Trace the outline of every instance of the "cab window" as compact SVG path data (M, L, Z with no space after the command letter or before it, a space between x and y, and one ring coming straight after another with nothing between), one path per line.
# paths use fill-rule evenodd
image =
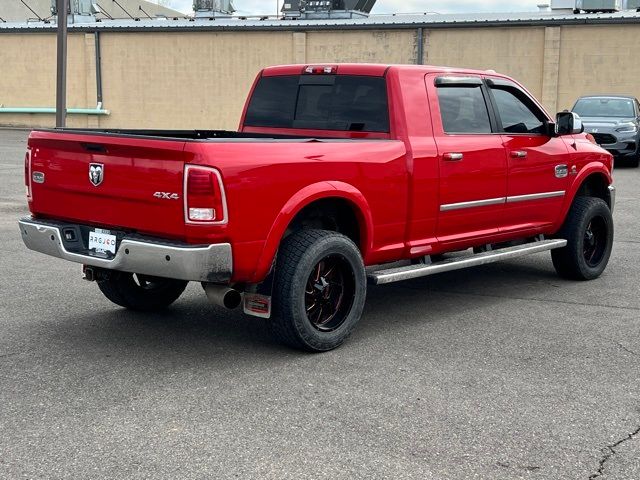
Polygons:
M492 132L489 114L486 102L482 90L481 85L449 85L445 86L439 86L437 90L443 127L445 133L454 134L488 134Z
M538 109L522 92L513 89L492 88L492 92L495 102L498 115L498 123L504 132L515 134L543 134L545 131L545 122L546 118L543 112Z

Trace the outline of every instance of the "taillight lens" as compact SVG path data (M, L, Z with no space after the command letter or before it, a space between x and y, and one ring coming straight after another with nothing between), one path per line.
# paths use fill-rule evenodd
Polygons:
M31 182L30 178L31 174L31 151L27 150L24 161L24 178L26 193L27 198L31 198L31 190L30 186Z
M208 167L190 166L185 167L185 218L188 223L208 223L221 224L227 222L226 201L221 176L217 170Z

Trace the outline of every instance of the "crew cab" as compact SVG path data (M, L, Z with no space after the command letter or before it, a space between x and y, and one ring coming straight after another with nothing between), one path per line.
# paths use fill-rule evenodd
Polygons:
M346 339L362 315L368 284L385 284L550 250L553 263L560 276L580 280L596 279L605 269L612 249L615 193L612 180L613 159L583 131L579 116L565 111L553 119L525 88L512 78L492 72L427 66L344 64L275 66L262 70L254 81L237 131L37 130L30 133L25 160L25 180L31 216L18 221L27 248L83 265L84 278L96 282L101 292L116 305L137 310L156 310L168 307L182 294L188 282L201 282L210 301L231 308L242 306L247 314L268 319L276 338L293 347L316 352L336 348Z

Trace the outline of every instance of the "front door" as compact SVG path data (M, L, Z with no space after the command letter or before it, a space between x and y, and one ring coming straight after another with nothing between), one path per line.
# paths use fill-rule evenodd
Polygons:
M506 151L508 166L508 182L506 207L499 226L502 232L533 230L543 229L556 221L565 198L570 168L570 154L567 145L562 138L549 136L547 126L549 120L544 112L528 94L514 83L503 80L489 80L488 85L495 108L498 125Z

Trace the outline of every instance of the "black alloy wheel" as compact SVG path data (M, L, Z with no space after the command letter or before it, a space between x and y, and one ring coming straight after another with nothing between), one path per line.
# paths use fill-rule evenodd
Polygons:
M346 259L338 255L332 255L321 260L314 268L308 279L305 291L305 304L307 317L313 326L321 332L330 332L336 330L344 323L353 304L355 296L355 280L354 273Z

